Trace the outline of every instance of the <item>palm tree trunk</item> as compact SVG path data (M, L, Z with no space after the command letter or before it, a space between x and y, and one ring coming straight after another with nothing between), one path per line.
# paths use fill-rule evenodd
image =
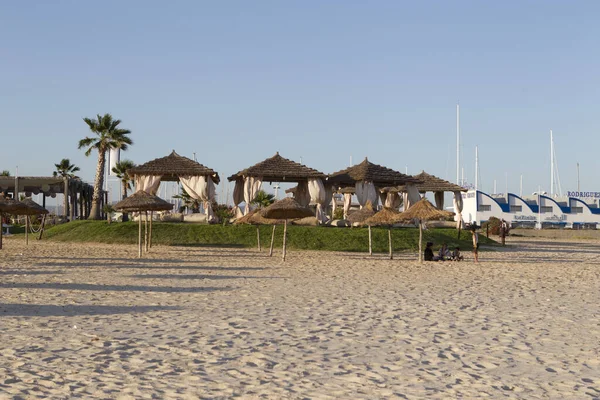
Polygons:
M126 199L127 197L127 181L123 181L122 184L122 200ZM123 212L122 217L122 222L127 222L128 220L128 214L125 212Z
M92 199L92 205L89 217L88 219L97 220L101 219L101 202L104 179L105 157L106 149L100 148L98 151L98 159L95 178L94 189Z

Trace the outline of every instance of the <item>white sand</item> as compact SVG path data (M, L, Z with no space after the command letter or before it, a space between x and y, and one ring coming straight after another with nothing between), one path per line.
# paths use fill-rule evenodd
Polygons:
M9 238L0 254L0 398L162 398L289 398L294 399L373 398L512 398L533 399L600 398L600 247L598 242L545 242L538 239L520 239L505 250L481 253L481 264L466 262L420 264L413 261L416 255L400 254L392 262L381 255L371 258L364 254L289 251L287 263L250 249L155 247L145 260L137 260L135 246L81 245L33 242L27 249L21 239Z

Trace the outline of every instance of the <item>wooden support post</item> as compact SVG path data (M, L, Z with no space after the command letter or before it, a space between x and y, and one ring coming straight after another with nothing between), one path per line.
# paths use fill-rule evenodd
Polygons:
M372 234L371 227L372 226L368 225L368 241L369 249L368 247L369 253L369 255L372 255Z
M138 233L138 258L141 258L142 254L142 238L141 240L142 232L142 214L140 210L138 222L139 226Z
M153 247L152 246L152 235L153 217L153 211L150 211L150 218L148 240L149 244L149 248Z
M391 261L393 258L392 240L391 233L391 226L390 226L388 231L389 249L389 257Z
M418 221L419 225L419 262L421 263L423 262L422 243L422 224L420 220Z
M145 251L148 252L148 228L148 212L146 211L144 211L144 235Z
M270 246L269 257L271 257L273 253L274 240L274 236L276 227L276 225L273 225L271 241Z
M29 227L29 215L24 216L26 217L25 230L26 228L26 245L28 245Z
M257 242L258 250L260 253L261 249L260 234L260 230L258 225L256 226L257 230Z
M286 218L284 224L283 243L283 250L282 261L285 261L286 255L286 245L287 227L287 220Z
M45 213L42 217L41 227L40 228L40 232L37 240L41 240L44 232L45 227L46 215Z

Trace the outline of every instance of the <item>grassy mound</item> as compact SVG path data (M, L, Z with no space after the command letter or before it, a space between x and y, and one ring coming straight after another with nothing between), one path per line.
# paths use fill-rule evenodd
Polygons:
M256 247L256 227L247 225L210 225L183 223L170 223L154 222L153 227L153 244L165 245L219 246L230 247ZM288 225L288 246L293 249L368 252L368 235L367 228L339 228L294 226ZM103 221L75 221L46 229L44 239L68 242L91 242L136 244L138 236L138 226L136 222L115 223L109 224ZM461 233L461 240L457 240L457 233L455 229L437 228L424 231L423 243L430 241L435 242L434 249L438 248L443 242L447 242L451 250L458 245L464 253L472 249L471 235L467 232ZM399 228L392 230L393 247L395 251L411 250L416 251L418 247L418 228ZM386 228L372 228L373 252L384 252L388 251L388 233ZM261 243L263 247L269 246L272 226L260 226ZM282 247L283 226L277 226L274 241L276 247ZM496 243L480 234L480 243L484 245Z

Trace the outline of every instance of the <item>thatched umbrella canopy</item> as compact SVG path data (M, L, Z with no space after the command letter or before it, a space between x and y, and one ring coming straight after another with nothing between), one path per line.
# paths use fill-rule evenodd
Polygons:
M361 209L353 211L349 213L346 219L352 224L357 223L362 223L367 219L375 215L375 211L374 211L370 202L366 202L368 203Z
M301 206L294 198L289 197L275 202L261 211L261 215L265 218L270 219L284 219L283 250L282 260L285 261L286 251L287 223L287 219L292 219L308 217L313 215L312 211L309 208Z
M371 255L371 226L388 226L389 255L390 259L393 259L393 253L391 235L391 226L398 222L398 218L401 213L400 212L390 208L385 207L377 213L363 221L363 225L367 225L369 229L369 251Z
M217 172L193 160L178 154L173 150L171 154L165 157L155 159L129 169L127 172L129 176L143 176L148 175L157 176L161 176L161 181L178 181L180 176L209 176L216 185L220 182L220 178Z
M261 177L263 181L274 182L297 182L313 178L325 178L325 174L319 171L283 157L277 152L275 155L260 162L252 166L242 170L228 177L228 181L236 181L237 179L249 176L252 177Z
M358 182L368 181L373 183L376 187L381 187L403 185L407 183L416 183L421 181L411 176L404 174L386 167L372 163L367 158L361 163L329 175L328 181L333 183L338 187L347 187L355 185Z
M30 215L49 214L48 210L43 207L34 201L30 198L26 198L21 202L24 204L28 207L30 211L29 213Z
M23 201L19 201L9 198L0 197L0 214L5 213L15 215L23 215L27 216L32 215L47 214L48 211L30 199L26 199ZM26 242L28 245L29 227L29 217L27 217L25 226L26 238ZM0 248L2 248L2 238L1 225L0 228Z
M447 218L453 216L453 212L446 211L438 209L434 206L425 198L423 198L407 210L399 214L398 221L406 221L417 220L419 227L419 261L422 262L422 222L432 220Z
M146 216L146 230L145 235L146 247L146 251L148 251L148 244L151 239L151 227L150 230L150 234L148 234L147 223L147 211L167 211L172 210L173 206L174 205L156 196L150 194L142 190L140 190L114 205L114 209L124 212L145 212ZM142 251L141 233L142 231L142 219L140 214L139 218L138 241L138 245L139 249L138 253L138 257L141 257Z

